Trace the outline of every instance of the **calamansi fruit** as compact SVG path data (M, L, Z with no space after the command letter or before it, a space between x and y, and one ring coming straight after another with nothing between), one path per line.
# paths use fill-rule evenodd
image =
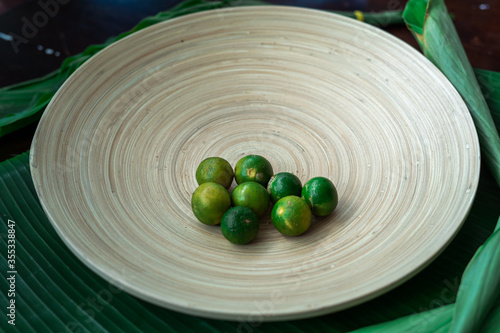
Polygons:
M221 232L226 239L232 243L237 244L246 244L252 241L257 235L259 228L259 220L257 215L250 208L242 206L237 206L229 209L223 216L221 222Z
M328 178L322 177L314 177L306 182L302 190L301 195L311 208L313 214L317 216L326 216L333 212L338 203L338 196L337 191L333 183Z
M231 206L231 198L228 190L218 183L208 182L200 185L194 192L191 199L191 204L193 212L197 219L204 224L213 225L220 224L222 217Z
M199 165L196 171L196 179L199 185L208 182L213 182L217 183L221 185L227 189L229 189L233 181L234 176L234 172L229 162L222 158L218 157L210 157L203 160Z
M310 207L301 197L293 196L287 196L277 201L272 210L271 215L271 219L274 226L281 234L288 236L297 236L302 234L309 229L312 219L312 215Z
M287 172L280 172L271 177L267 188L270 193L271 202L275 203L282 198L290 195L301 196L302 185L300 179L295 175L291 173Z
M273 173L273 169L271 163L265 158L259 155L247 155L238 161L235 166L235 177L237 184L243 184L241 183L252 181L257 182L266 188L270 178L272 177Z
M280 172L273 175L273 168L267 159L259 155L247 155L236 163L234 171L229 163L225 159L218 157L205 158L199 165L196 171L196 179L199 185L192 195L191 204L194 214L199 221L205 224L212 225L221 224L221 232L226 239L235 244L247 244L255 238L259 229L259 218L266 214L271 202L275 203L271 213L271 220L275 228L285 236L299 236L309 229L314 215L319 216L326 216L334 211L338 203L337 191L333 183L325 177L315 177L306 182L303 187L299 178L294 174L287 172ZM231 187L234 178L238 184L231 193L228 191Z
M256 182L246 182L241 184L240 184L234 188L231 194L231 198L233 206L243 206L247 207L251 209L255 212L258 217L262 217L267 211L270 203L270 199L269 194L266 189L260 184Z

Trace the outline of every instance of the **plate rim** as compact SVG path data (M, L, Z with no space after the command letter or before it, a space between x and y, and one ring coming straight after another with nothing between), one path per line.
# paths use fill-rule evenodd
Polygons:
M114 274L110 274L104 269L95 265L70 241L55 221L40 194L39 172L36 162L37 158L36 147L39 134L43 125L42 121L51 110L53 106L64 92L66 86L71 85L72 79L84 72L87 67L91 66L94 58L109 49L118 47L135 36L142 34L147 34L160 28L165 25L170 25L174 21L191 19L192 17L209 15L226 14L233 12L252 10L259 8L269 11L276 9L285 9L299 12L304 11L333 17L337 19L349 21L350 24L354 24L377 33L397 44L413 54L418 54L420 58L434 68L437 75L441 75L460 98L462 97L441 71L428 59L408 44L389 33L377 27L338 14L316 9L277 5L257 5L255 6L246 6L219 8L183 15L157 23L133 33L105 47L74 71L58 90L49 103L38 125L31 145L29 157L31 174L40 203L51 224L64 243L77 258L100 277L130 294L138 298L161 307L191 315L214 319L229 320L234 320L237 315L216 311L212 312L186 306L182 307L166 302L157 302L153 299L146 297L133 286L124 284L123 281L116 280ZM476 161L477 169L474 175L475 182L471 188L472 193L470 203L461 221L453 234L449 236L448 241L443 244L440 249L418 267L395 283L386 286L345 303L340 306L335 304L333 311L338 311L355 306L375 298L405 283L423 270L439 256L448 246L460 231L469 213L477 193L481 166L481 154L477 132L474 122L472 123L475 134L475 145L478 153ZM331 306L307 311L288 312L282 315L270 314L263 314L264 321L275 321L309 318L333 312ZM462 99L462 104L466 105ZM241 316L245 314L237 314Z

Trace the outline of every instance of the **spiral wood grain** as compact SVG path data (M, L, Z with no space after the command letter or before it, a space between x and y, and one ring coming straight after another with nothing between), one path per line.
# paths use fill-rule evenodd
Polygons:
M476 191L480 164L477 134L463 101L445 77L417 51L387 33L354 20L319 11L287 7L242 7L210 11L173 19L142 30L106 48L78 69L57 93L40 121L31 149L31 169L36 189L47 215L67 246L90 268L115 285L140 298L174 310L205 317L246 321L302 318L335 311L363 302L403 283L436 257L456 234L468 212ZM298 238L282 236L265 217L256 240L247 246L235 246L224 239L218 226L205 226L196 220L190 209L190 197L196 186L195 169L208 156L221 156L233 164L246 154L261 154L271 161L275 171L293 172L304 182L314 176L328 176L337 186L340 204L331 216L314 220L310 230Z

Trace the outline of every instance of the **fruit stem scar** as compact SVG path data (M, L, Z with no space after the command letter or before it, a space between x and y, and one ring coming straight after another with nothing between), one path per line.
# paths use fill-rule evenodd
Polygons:
M256 170L253 168L249 168L247 171L247 175L252 178L255 178Z

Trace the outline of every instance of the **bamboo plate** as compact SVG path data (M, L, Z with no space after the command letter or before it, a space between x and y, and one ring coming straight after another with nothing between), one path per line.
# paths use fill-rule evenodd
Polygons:
M40 121L31 149L31 169L36 189L48 217L66 244L86 265L113 284L142 299L173 310L206 317L235 320L279 320L308 317L344 309L380 295L410 278L436 257L457 233L469 210L477 188L480 162L478 141L473 123L461 98L444 76L418 52L389 34L354 20L319 11L286 7L240 7L193 14L156 25L136 33L103 50L77 70L57 93ZM196 187L195 170L202 158L219 155L233 164L246 153L267 156L276 170L295 173L303 182L314 176L328 176L337 186L340 198L337 210L329 218L315 219L309 232L297 238L282 237L265 218L256 241L246 246L234 246L224 239L218 226L206 226L196 221L190 209L190 196Z

